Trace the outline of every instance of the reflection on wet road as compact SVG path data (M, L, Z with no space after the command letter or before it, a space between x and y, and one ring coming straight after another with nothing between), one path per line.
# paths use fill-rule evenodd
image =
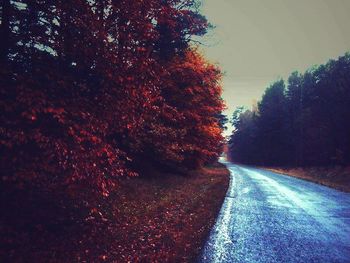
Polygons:
M215 226L212 231L201 256L198 262L350 262L350 194L337 191L317 184L259 169L227 163L226 164L231 173L231 183Z

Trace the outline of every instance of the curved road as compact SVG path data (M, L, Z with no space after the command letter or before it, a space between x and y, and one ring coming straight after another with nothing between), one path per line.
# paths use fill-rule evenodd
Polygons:
M350 194L341 192L317 184L259 169L224 162L231 173L231 183L216 223L204 248L199 262L312 262L350 262Z

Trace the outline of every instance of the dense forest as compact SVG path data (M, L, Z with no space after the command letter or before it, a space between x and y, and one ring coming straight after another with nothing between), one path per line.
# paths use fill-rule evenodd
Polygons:
M305 73L293 72L289 77L286 84L282 79L276 81L267 88L261 100L251 110L240 107L234 112L232 120L234 130L229 142L229 155L235 161L247 164L285 166L317 166L350 165L350 54L348 53L335 60L330 60L324 65L311 67Z
M119 0L71 0L59 1L27 0L2 0L0 8L1 25L0 60L0 160L1 182L22 185L40 185L47 188L75 183L87 185L106 196L121 176L134 176L142 172L142 164L147 162L159 167L195 168L217 159L222 149L222 126L219 120L224 106L221 98L220 71L218 67L207 62L198 50L193 36L203 36L211 26L198 11L198 4L191 0L147 0L141 1Z

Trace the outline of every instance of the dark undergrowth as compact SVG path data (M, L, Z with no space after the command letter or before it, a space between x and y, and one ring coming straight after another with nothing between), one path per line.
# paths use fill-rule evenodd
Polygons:
M205 241L214 222L227 190L229 179L229 173L221 163L185 174L175 174L154 172L146 177L128 178L121 180L118 188L107 197L92 195L90 191L81 187L71 188L53 192L43 192L32 187L30 190L18 189L8 185L1 185L0 246L0 262L152 262L191 262L196 258Z

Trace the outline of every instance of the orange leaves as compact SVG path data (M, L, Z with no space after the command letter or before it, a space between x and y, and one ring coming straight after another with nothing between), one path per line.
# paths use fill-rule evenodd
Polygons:
M64 1L51 5L40 5L40 13L36 4L24 7L23 16L13 17L13 24L19 25L17 40L27 44L28 35L38 46L52 44L52 53L37 50L30 45L23 45L23 49L17 50L17 46L12 47L17 52L10 64L1 68L1 94L9 94L8 99L0 101L1 112L0 141L6 155L1 154L2 169L15 176L26 170L29 177L43 178L44 185L82 182L105 194L114 186L119 176L136 176L135 165L144 159L170 165L174 163L179 166L191 161L206 160L210 152L219 152L215 147L221 143L213 116L222 109L219 69L206 61L197 50L189 48L188 39L191 34L199 34L206 28L206 20L198 14L184 1L145 0L141 1L78 1L68 4ZM39 13L47 17L47 30L37 31L29 26L27 32L21 26L27 25L26 15ZM19 69L11 75L11 81L3 82L9 77L4 68ZM33 25L40 23L35 15L31 19ZM202 148L208 148L209 153L203 152ZM52 29L54 38L49 35Z
M221 134L221 129L218 124L218 120L214 117L222 111L224 107L221 97L221 88L220 84L221 73L217 68L210 64L195 50L187 50L184 57L175 57L169 64L167 73L164 77L164 97L166 106L163 106L163 111L160 116L164 124L163 128L158 130L158 134L162 134L163 131L167 131L167 142L159 147L158 152L165 153L161 158L171 157L173 161L175 160L179 161L183 164L202 164L212 160L221 153L221 149L223 138Z

